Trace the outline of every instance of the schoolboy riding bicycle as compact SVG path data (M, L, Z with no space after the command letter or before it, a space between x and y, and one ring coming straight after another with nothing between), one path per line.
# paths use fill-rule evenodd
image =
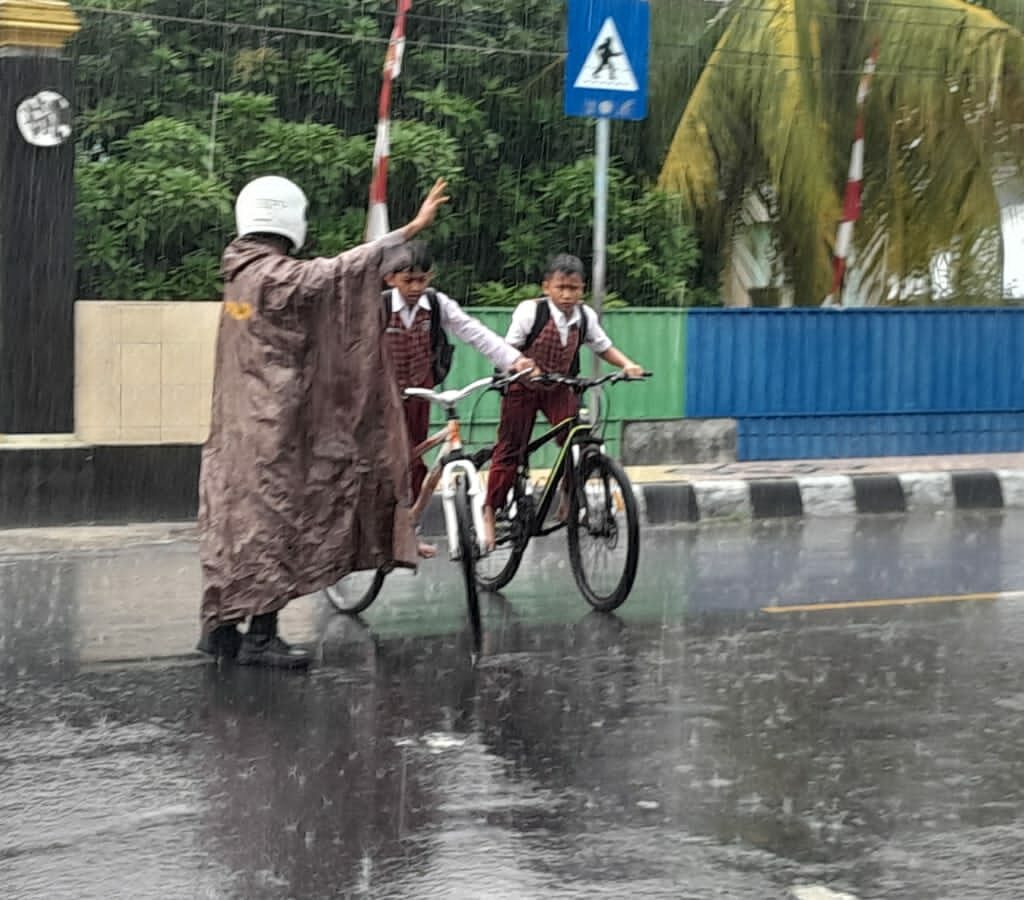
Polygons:
M553 256L546 266L542 284L543 296L520 304L514 312L505 341L533 359L540 372L558 375L578 375L580 349L585 346L611 365L620 367L627 376L641 378L645 370L615 347L599 323L595 312L583 303L585 272L582 260L565 253ZM485 546L492 550L495 544L495 513L504 505L529 441L537 413L541 411L552 425L573 416L579 405L578 396L567 385L538 383L522 379L509 387L502 401L497 442L493 454L484 507ZM563 502L558 514L564 518L568 506Z

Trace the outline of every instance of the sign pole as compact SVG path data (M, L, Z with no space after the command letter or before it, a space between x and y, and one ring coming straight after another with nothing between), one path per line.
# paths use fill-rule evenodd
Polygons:
M567 47L564 90L564 110L566 114L595 120L593 260L591 294L591 303L598 320L602 319L606 285L608 198L609 190L610 123L612 119L639 121L646 118L647 112L650 0L568 0ZM599 372L600 360L595 360L595 375Z
M602 319L606 282L608 185L610 142L610 119L601 116L596 123L595 145L594 198L593 270L592 281L592 305L599 321ZM596 376L600 370L600 360L594 356L594 371Z

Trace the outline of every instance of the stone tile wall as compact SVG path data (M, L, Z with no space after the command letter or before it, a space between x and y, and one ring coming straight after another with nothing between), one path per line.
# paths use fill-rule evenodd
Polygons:
M75 306L76 371L75 376L75 409L76 437L85 442L99 444L204 443L209 427L215 340L221 306L220 302L80 301Z

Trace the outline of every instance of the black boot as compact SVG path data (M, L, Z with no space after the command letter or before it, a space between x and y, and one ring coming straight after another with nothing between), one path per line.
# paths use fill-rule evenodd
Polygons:
M219 660L224 659L232 660L236 658L241 645L243 636L234 624L218 626L209 631L204 631L197 645L196 649Z
M311 655L307 650L289 645L277 635L277 613L272 613L253 617L248 632L242 638L236 661L239 665L251 665L273 668L292 669L307 668L311 661Z

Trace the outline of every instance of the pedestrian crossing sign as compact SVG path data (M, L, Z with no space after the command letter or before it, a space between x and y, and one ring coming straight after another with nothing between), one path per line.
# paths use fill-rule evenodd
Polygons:
M638 86L628 55L625 51L613 18L607 17L574 83L575 88L637 92Z
M637 120L646 118L649 29L649 3L645 0L570 0L564 95L564 107L566 115Z

